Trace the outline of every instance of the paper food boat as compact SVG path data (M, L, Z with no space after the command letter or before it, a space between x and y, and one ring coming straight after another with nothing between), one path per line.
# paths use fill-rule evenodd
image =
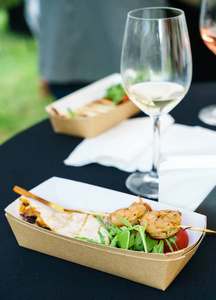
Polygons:
M101 99L105 96L107 89L112 85L116 84L121 83L121 77L119 73L115 73L75 92L45 107L54 131L60 133L78 136L86 138L93 137L103 132L124 120L140 112L139 108L137 108L130 100L124 103L119 105L113 110L93 117L89 117L78 119L64 119L58 116L53 112L52 108L55 108L58 112L62 114L66 114L69 107L73 111L90 103L96 100Z
M99 245L58 234L28 223L20 219L18 208L18 198L5 209L7 219L20 246L24 247L50 255L76 263L118 276L159 289L165 290L170 284L190 259L197 249L204 236L204 233L188 230L189 238L189 247L173 253L165 254L160 254L146 253L114 248L107 246ZM91 210L101 212L106 212L110 213L116 209L129 206L135 201L138 202L138 197L123 193L87 184L57 177L52 177L30 191L43 198L67 208ZM182 215L182 224L202 228L206 228L206 217L196 213L181 209ZM145 199L143 200L150 204L153 210L168 209L176 209L174 207Z

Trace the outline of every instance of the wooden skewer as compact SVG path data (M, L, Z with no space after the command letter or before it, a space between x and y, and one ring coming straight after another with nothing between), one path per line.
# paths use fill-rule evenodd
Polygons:
M216 231L211 230L207 229L198 228L190 226L188 226L180 225L180 228L184 229L182 230L187 230L187 229L191 230L204 232L209 233L216 233Z
M28 197L38 201L44 204L61 213L67 213L76 212L80 213L93 215L98 216L109 217L111 216L107 213L103 213L90 211L79 210L71 209L66 209L61 206L46 200L42 198L37 196L26 190L17 186L14 186L13 191L20 195ZM216 233L216 231L211 230L202 228L196 228L196 227L180 225L180 228L184 229L182 230L187 230L187 229L191 230L204 232L209 233Z
M46 200L33 194L30 192L20 187L16 186L14 186L13 191L20 195L31 198L40 202L44 204L61 213L66 213L77 212L85 214L96 215L100 216L109 217L109 214L105 213L99 213L91 211L76 210L70 209L66 209L61 206Z
M82 213L87 214L93 215L106 217L110 217L111 216L107 213L103 213L90 211L77 210L69 209L64 209L64 211L69 213L74 212Z

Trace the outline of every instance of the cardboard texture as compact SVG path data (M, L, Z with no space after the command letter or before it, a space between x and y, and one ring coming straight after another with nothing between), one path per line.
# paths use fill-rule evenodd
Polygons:
M189 236L191 242L188 248L173 253L165 254L160 254L146 253L114 248L106 246L94 244L58 234L21 220L18 213L18 203L19 199L17 199L6 208L6 216L19 245L23 247L86 266L91 268L118 276L143 284L159 289L164 290L167 288L194 254L204 237L204 233L192 232ZM118 192L82 183L56 177L52 177L31 191L50 200L48 196L50 194L57 204L58 193L60 198L66 199L68 195L69 191L73 190L73 195L82 202L82 192L88 193L89 204L85 197L85 206L91 205L94 211L94 205L98 206L99 201L104 208L108 204L101 202L101 195L106 193L108 199L112 194L112 199L109 204L111 212L119 206L123 207L121 201L133 203L136 197L131 195ZM188 218L193 226L205 228L206 224L206 217L195 213L182 210L184 223ZM145 199L154 209L163 209L166 205ZM94 194L94 199L91 198ZM72 205L72 202L67 205ZM56 189L53 189L54 185Z
M112 251L112 248L107 247L73 239L56 234L35 226L15 219L6 214L9 223L20 246L72 262L118 276L143 284L159 289L165 290L175 278L190 259L198 247L200 242L194 247L183 255L177 258L165 259L152 259L144 257L142 258L132 254L128 250L116 249L120 251ZM154 256L154 254L149 255Z
M92 117L88 117L80 119L64 119L59 117L55 115L51 108L53 107L62 113L66 113L69 106L73 110L74 110L85 105L94 101L95 100L103 98L105 96L107 88L109 88L112 84L116 84L121 82L121 78L120 74L114 74L96 82L51 104L46 107L46 111L48 115L54 131L57 133L79 136L80 137L89 138L94 137L103 132L114 126L124 120L140 112L140 109L135 106L133 102L129 101L119 105L113 110L106 113L101 113L100 115Z

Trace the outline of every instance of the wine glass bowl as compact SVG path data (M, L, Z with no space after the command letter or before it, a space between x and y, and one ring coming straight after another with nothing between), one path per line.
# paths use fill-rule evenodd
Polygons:
M199 23L200 27L200 31L201 37L206 46L216 55L216 1L214 0L203 0L202 3L200 13L200 19Z
M216 0L202 0L200 14L199 26L200 28L200 34L203 41L208 48L212 53L216 55ZM209 125L211 125L216 126L216 103L215 105L211 105L203 108L199 113L198 116L201 121Z
M121 61L121 72L123 85L126 92L129 97L142 111L153 119L154 127L154 145L153 162L151 171L146 173L137 172L129 176L126 182L128 189L135 193L148 198L154 199L158 199L158 175L157 170L159 159L159 141L160 119L161 116L170 112L184 97L190 87L192 75L192 62L190 45L185 17L183 11L179 9L162 7L156 8L145 8L132 11L128 13L123 42Z

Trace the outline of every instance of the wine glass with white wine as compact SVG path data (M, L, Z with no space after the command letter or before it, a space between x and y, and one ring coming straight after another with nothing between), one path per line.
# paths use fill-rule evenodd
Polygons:
M201 37L207 47L216 55L216 0L202 0L200 14L200 18L199 22L200 26L200 31ZM216 104L202 108L198 115L198 116L200 120L207 124L211 125L216 126Z
M164 7L158 7L156 8L145 8L132 11L128 13L127 18L123 42L121 62L121 73L124 89L129 97L141 110L152 118L153 122L154 141L153 146L153 162L151 171L144 173L140 172L136 172L130 175L126 181L126 185L129 190L136 194L147 198L154 199L158 199L158 186L159 182L158 175L158 168L160 149L160 119L162 115L170 112L184 97L190 87L192 75L192 63L190 43L188 33L184 12L179 9Z

